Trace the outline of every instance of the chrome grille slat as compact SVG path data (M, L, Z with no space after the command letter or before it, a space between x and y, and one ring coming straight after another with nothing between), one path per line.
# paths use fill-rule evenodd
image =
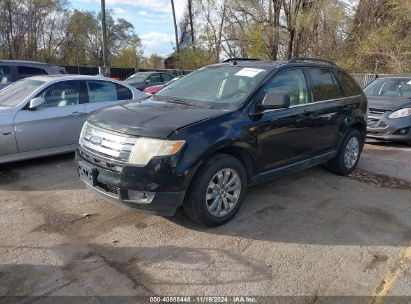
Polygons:
M123 161L128 161L129 156L136 141L138 137L133 137L118 133L116 134L112 132L104 130L86 123L82 131L80 138L80 146L81 146L92 152L94 151L100 154L100 155L110 157L108 158ZM100 141L96 143L92 141L94 136Z

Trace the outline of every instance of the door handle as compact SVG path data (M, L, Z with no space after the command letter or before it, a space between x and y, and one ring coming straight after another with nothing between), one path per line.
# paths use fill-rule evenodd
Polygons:
M72 116L80 116L86 113L80 112L74 111L76 112L73 112L69 115Z
M352 105L344 105L342 109L343 113L347 113L351 111L353 107Z

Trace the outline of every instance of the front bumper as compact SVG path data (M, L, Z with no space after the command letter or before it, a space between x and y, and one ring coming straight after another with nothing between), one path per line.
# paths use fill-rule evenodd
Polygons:
M102 194L111 201L135 209L144 213L165 216L171 216L175 214L177 208L182 205L186 192L184 186L184 178L175 173L171 172L165 168L154 173L151 167L147 168L139 168L130 166L107 168L94 164L95 159L93 154L93 161L90 161L90 154L85 154L84 151L76 150L75 163L81 180L90 188ZM166 182L166 184L156 183L157 178ZM157 166L161 167L161 161ZM168 167L164 163L162 167ZM156 178L152 177L154 174Z
M377 139L391 141L411 141L411 118L407 117L394 119L387 118L385 114L378 122L374 122L372 125L368 124L367 129L367 137Z

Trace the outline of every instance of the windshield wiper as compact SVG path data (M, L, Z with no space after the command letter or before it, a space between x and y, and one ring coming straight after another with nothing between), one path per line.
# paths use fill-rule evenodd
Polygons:
M196 104L188 100L176 98L159 96L158 95L154 95L152 96L156 98L159 100L164 101L170 103L183 105L197 107L205 108L210 109L214 107L209 106L211 107Z

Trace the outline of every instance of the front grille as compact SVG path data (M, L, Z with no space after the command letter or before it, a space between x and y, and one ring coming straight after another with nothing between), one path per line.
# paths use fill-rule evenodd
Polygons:
M370 107L369 112L369 114L377 116L381 116L387 111L376 109L371 109Z
M386 128L387 126L387 124L381 120L383 117L386 111L385 110L373 109L369 109L368 114L367 122L367 126L370 128Z
M104 129L93 126L85 122L80 138L80 146L85 149L107 158L112 159L118 161L127 162L129 158L132 149L138 137L133 137L118 133L109 131Z
M367 121L367 126L371 128L386 128L387 126L388 125L384 122L379 120L380 119L368 118Z

